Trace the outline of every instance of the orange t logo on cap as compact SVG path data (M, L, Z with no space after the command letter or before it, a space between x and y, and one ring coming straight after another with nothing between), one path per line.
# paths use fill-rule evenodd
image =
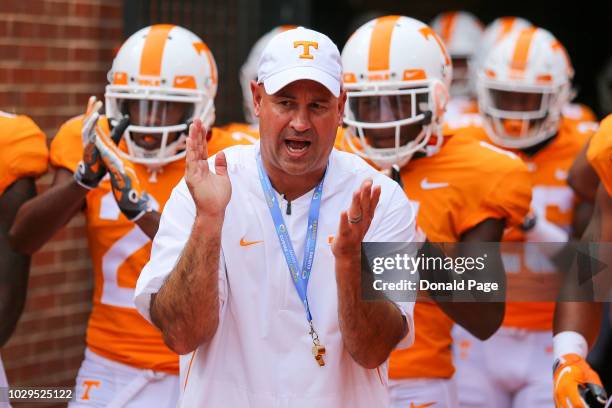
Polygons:
M313 41L295 41L294 44L294 48L298 48L296 47L301 46L303 47L303 52L299 57L299 58L308 59L314 59L313 55L309 53L310 47L312 46L316 49L318 49L318 43Z

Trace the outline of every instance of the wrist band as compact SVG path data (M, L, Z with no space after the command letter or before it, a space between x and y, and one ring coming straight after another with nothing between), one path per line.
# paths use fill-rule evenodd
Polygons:
M572 353L581 356L582 358L586 358L588 351L588 344L584 336L577 332L573 331L564 331L557 334L553 338L554 360L561 358L564 355Z

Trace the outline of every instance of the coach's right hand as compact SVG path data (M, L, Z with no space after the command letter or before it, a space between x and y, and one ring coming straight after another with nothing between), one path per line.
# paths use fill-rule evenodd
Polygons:
M231 197L231 183L228 175L226 158L223 152L219 152L215 158L215 173L211 172L207 160L208 156L206 136L207 132L200 119L195 119L189 129L189 136L186 142L186 161L185 180L194 201L198 215L222 220L228 203Z

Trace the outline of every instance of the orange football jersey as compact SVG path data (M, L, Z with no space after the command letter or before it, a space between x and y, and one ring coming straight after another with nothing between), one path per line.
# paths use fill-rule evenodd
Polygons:
M178 356L166 347L159 331L145 320L136 310L133 303L133 293L139 273L150 257L151 241L136 224L127 220L118 207L111 190L110 180L107 175L98 186L87 194L85 213L87 221L87 233L94 274L93 308L89 321L86 340L89 348L103 357L138 368L178 374ZM151 195L154 208L161 212L174 187L183 178L185 166L184 160L178 160L164 166L153 178L145 165L133 164L143 189ZM68 121L61 128L51 144L51 163L74 172L82 156L82 140L81 135L82 115ZM208 149L210 156L219 150L232 145L233 139L226 133L214 127ZM102 116L99 123L108 128L106 119Z
M609 195L612 196L612 114L606 117L601 123L600 127L591 140L587 152L588 161L595 170Z
M548 221L568 231L571 227L576 198L572 190L567 183L568 172L576 156L592 134L592 126L587 123L578 121L574 118L568 118L564 116L560 122L558 135L533 156L529 156L520 151L514 151L527 164L533 187L531 207L539 213L545 214ZM546 278L547 274L555 273L555 267L548 262L542 261L543 254L535 253L535 257L529 256L529 247L526 253L515 256L512 262L505 262L508 279L508 297L520 296L539 289L542 294L544 290L552 290L551 296L554 296L555 287L545 288L551 280ZM503 326L521 328L531 330L552 330L552 322L555 302L532 302L518 301L516 302L507 302ZM504 241L525 241L523 232L515 228L508 231L504 237ZM476 132L472 129L473 135L480 140L489 140L483 128Z
M221 127L221 131L222 130L229 133L232 138L239 142L239 144L246 144L239 141L246 140L250 144L255 143L259 138L259 128L257 124L253 125L254 124L240 123L234 122Z
M12 184L19 179L26 177L37 177L47 172L48 152L45 135L29 117L21 115L14 115L0 111L0 195Z
M594 112L587 106L583 104L577 103L567 103L562 109L562 120L566 125L577 126L584 126L591 122L596 122L597 118ZM589 127L592 129L592 126Z
M513 154L499 150L487 143L478 142L467 136L456 135L446 138L439 152L431 156L411 160L401 169L400 174L406 194L418 209L417 223L431 242L458 242L463 234L488 218L504 219L507 226L520 224L528 211L531 198L531 188L528 172L523 162ZM414 312L416 340L412 348L393 352L390 359L389 374L391 378L450 378L454 372L451 350L452 339L451 330L453 323L434 302L417 302Z

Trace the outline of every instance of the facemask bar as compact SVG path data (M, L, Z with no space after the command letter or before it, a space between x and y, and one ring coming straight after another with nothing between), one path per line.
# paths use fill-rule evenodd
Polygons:
M571 87L567 84L546 86L515 84L505 84L480 78L478 89L478 97L479 107L483 116L485 128L490 138L497 144L504 147L520 149L533 146L553 136L557 133L561 110L564 104L568 102L571 95ZM500 109L496 107L490 91L500 91L542 94L539 109L526 111L517 111ZM521 121L521 130L518 136L507 132L503 121Z
M451 55L451 59L466 59L466 67L458 68L453 63L453 70L452 74L453 79L450 86L450 95L454 97L455 96L463 97L464 96L473 96L474 92L474 82L473 78L474 66L473 57L469 55ZM463 79L461 83L456 82L456 79Z
M124 133L123 138L125 139L128 152L120 151L123 157L132 162L157 168L174 161L183 159L185 155L185 142L189 125L195 117L200 117L204 125L209 130L212 126L215 118L214 107L214 100L207 93L200 90L180 90L157 87L141 87L108 85L106 89L106 113L113 127L123 115L119 108L119 101L126 99L187 103L193 104L193 115L182 124L163 126L147 126L129 125ZM132 133L154 134L161 135L162 141L159 149L148 150L137 145L131 136ZM168 138L171 133L179 133L177 139L169 145L167 145Z
M345 140L352 151L357 154L376 163L380 167L385 169L395 165L402 166L410 160L414 153L419 151L428 153L426 148L435 126L432 120L433 103L431 90L428 82L418 83L416 81L410 84L418 87L403 89L359 90L351 91L356 85L347 86L347 99L344 119L344 123L349 126L349 131L344 133ZM411 108L410 117L397 120L377 123L367 122L356 120L355 115L350 106L350 98L365 97L399 96L402 95L411 95ZM389 148L374 148L367 141L364 129L386 129L395 127L395 147ZM423 123L421 132L411 141L404 145L400 145L401 127L418 123ZM418 94L428 95L427 106L421 107L422 113L417 114ZM352 139L353 135L357 136L362 147L356 146ZM406 86L406 83L399 83L398 86ZM388 88L393 85L387 84Z

